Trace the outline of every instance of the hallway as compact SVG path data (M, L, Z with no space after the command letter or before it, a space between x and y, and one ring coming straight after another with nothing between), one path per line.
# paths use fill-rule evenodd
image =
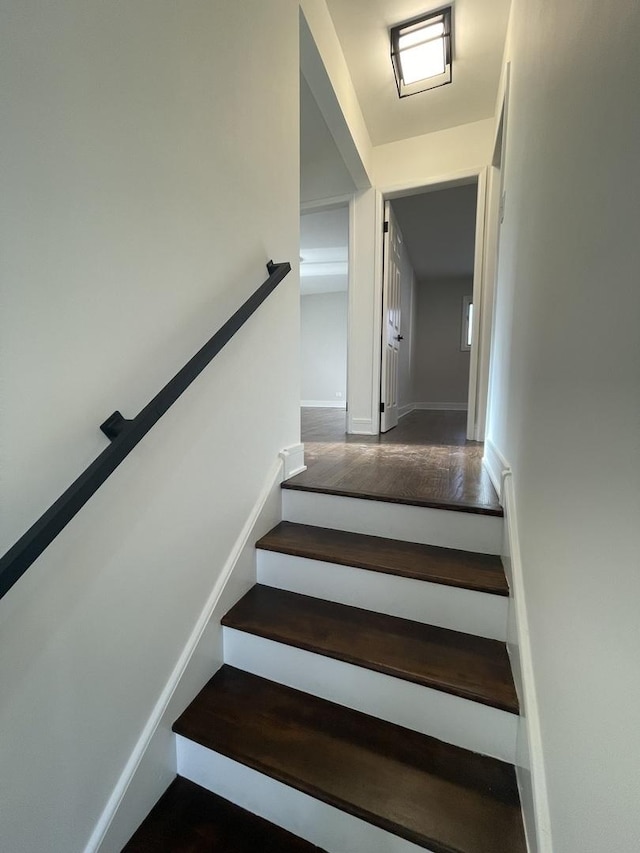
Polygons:
M378 436L346 435L345 430L345 413L343 409L301 408L301 430L307 470L288 481L285 488L367 498L485 514L503 515L497 496L482 462L483 445L465 439L466 413L449 411L415 411L405 416L396 428Z

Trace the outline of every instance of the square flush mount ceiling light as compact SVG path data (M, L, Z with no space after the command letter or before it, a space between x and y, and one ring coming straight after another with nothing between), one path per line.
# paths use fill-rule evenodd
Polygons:
M391 48L391 57L400 98L452 83L451 33L451 7L424 15L396 26L390 30Z

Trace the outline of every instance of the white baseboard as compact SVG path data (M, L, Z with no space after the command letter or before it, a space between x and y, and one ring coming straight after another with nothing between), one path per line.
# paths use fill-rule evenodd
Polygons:
M509 465L501 453L491 440L486 438L484 448L483 463L487 471L500 500L502 501L502 482L503 472L509 469Z
M346 409L346 400L334 399L336 400L301 400L301 407L322 408L335 408Z
M257 580L260 584L330 601L491 639L506 641L508 598L503 596L348 566L260 549L257 555Z
M552 853L551 827L540 723L528 622L518 530L517 514L511 469L504 459L497 454L504 468L502 483L503 502L505 510L505 544L503 550L503 560L510 588L510 606L507 644L521 709L518 732L516 770L529 853Z
M278 459L269 474L255 504L216 579L210 594L149 717L88 841L83 853L118 853L145 817L150 808L164 791L176 772L175 746L171 734L171 726L174 720L203 686L222 662L222 645L219 621L225 610L232 606L255 581L255 542L280 520L280 488L283 466L282 460ZM161 761L166 761L167 750L171 750L171 767L158 768ZM239 572L252 576L240 579L235 577ZM213 641L210 635L211 629L216 633Z
M289 489L284 489L282 497L283 518L288 521L419 543L496 555L501 553L503 534L503 517L417 506Z
M295 475L307 469L304 463L304 444L298 444L283 449L279 455L283 463L283 480L289 479Z
M349 434L364 435L377 435L379 430L375 427L372 418L349 418L349 422L347 428Z
M415 404L409 404L399 407L398 414L398 418L400 419L409 414L415 410Z
M414 410L443 411L468 411L468 404L465 402L417 402L413 404Z

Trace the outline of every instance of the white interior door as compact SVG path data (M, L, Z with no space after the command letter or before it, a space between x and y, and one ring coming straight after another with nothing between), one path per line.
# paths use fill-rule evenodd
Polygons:
M398 384L401 310L400 306L401 290L401 265L402 237L388 200L385 204L385 226L383 263L382 324L381 404L381 421L380 432L386 432L398 424Z

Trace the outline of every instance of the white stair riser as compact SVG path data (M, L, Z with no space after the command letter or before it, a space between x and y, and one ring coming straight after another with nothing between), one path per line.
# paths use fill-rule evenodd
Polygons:
M227 664L273 681L434 737L445 742L512 763L515 759L518 717L505 711L352 664L230 628L223 628L224 659Z
M501 596L346 566L268 551L259 550L257 554L257 579L260 584L344 604L483 637L506 641L508 598Z
M489 554L500 554L502 545L503 521L501 517L438 509L294 490L284 488L282 498L284 520L340 530Z
M331 853L420 853L430 853L424 848L416 845L265 775L182 737L177 735L177 770L179 774L249 811L258 815Z

